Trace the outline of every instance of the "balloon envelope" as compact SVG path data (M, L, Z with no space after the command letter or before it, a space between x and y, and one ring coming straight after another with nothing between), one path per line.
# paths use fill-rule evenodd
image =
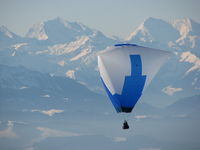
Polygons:
M106 91L111 101L117 112L127 112L127 113L131 112L137 102L141 96L143 91L149 84L158 71L162 65L166 60L170 54L170 52L144 47L139 46L132 44L119 44L98 53L98 66L101 78Z

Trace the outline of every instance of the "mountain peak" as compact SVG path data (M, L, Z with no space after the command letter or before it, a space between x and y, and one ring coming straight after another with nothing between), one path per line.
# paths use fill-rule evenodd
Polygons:
M76 40L77 37L85 36L93 34L93 32L96 30L93 30L82 24L77 22L70 22L59 17L43 22L41 22L37 24L30 28L26 35L26 37L33 38L35 38L39 40L47 40L56 43L61 43L70 42L74 40Z
M7 27L3 26L0 27L0 32L4 34L5 36L9 38L13 38L15 36L14 33L11 32Z
M43 24L49 24L47 23L57 24L66 25L64 26L69 27L70 22L66 20L64 20L64 19L60 17L56 17L56 18L51 19L43 22Z
M58 16L55 18L50 20L54 20L59 22L63 22L65 20Z
M145 19L143 23L145 24L153 22L157 22L158 23L163 22L167 23L163 20L158 18L148 17L150 18Z
M36 24L31 27L28 31L25 36L31 38L35 38L39 40L47 40L48 38L47 34L45 33L44 26L44 22L40 22Z
M137 41L148 42L156 42L154 41L161 43L167 43L165 42L176 40L179 36L179 34L177 30L172 27L172 25L165 21L161 19L155 18L149 17L151 18L148 18L139 26L138 27L135 31L131 33L127 40L133 42Z
M0 30L1 32L6 31L8 31L7 27L3 25L1 27L0 25Z
M166 26L164 27L168 26L169 28L169 23L168 23L165 21L161 19L157 18L150 17L146 19L143 23L144 26L149 29L156 28L159 26Z

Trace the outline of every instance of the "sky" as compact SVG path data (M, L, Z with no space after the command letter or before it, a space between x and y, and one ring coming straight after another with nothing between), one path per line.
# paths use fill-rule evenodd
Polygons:
M4 25L5 26L12 31L22 36L26 33L31 26L41 21L44 21L58 17L60 17L69 21L75 21L80 22L92 28L97 29L101 31L108 36L114 35L123 38L127 37L136 27L146 19L150 17L160 18L167 21L171 21L175 19L183 18L188 17L200 23L200 10L199 8L200 4L200 0L0 0L0 26Z

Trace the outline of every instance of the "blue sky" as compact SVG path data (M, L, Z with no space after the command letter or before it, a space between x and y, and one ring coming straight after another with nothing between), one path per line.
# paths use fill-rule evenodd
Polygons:
M196 21L200 22L200 9L199 11L200 1L198 0L56 0L0 0L0 25L4 25L16 33L21 35L25 34L30 26L38 22L54 18L58 16L64 19L71 21L77 21L82 23L90 27L101 30L104 34L109 35L116 35L122 37L127 37L134 29L138 25L148 17L154 17L163 19L169 21L174 19L188 17Z

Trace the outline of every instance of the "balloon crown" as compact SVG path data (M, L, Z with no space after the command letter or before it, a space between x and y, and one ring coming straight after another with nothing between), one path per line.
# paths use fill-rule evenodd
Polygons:
M138 46L135 44L115 44L117 45L113 45L116 46Z

